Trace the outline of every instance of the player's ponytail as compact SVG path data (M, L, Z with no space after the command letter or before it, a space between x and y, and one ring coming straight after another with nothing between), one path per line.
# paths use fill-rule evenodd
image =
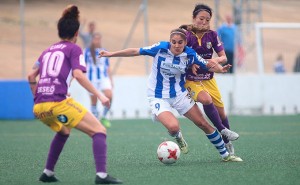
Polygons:
M62 16L59 20L57 25L58 29L58 34L61 39L70 39L74 37L76 32L78 31L80 25L79 20L79 11L77 6L73 5L70 5L63 11Z
M62 18L67 19L77 19L78 21L79 17L79 11L77 6L73 5L68 5L70 6L66 6L68 7L63 11Z

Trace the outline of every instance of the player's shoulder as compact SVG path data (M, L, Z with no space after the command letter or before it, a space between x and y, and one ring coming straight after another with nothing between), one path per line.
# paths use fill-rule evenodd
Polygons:
M161 41L159 42L158 42L152 45L152 47L155 47L161 49L168 49L170 44L168 43L170 42L165 41Z
M170 42L166 41L160 41L159 44L160 47L163 48L168 48L170 44Z
M217 31L213 30L210 30L206 32L206 35L210 37L217 37L218 35Z
M74 43L68 43L71 45L69 46L76 50L81 50L82 52L82 48L78 45Z
M185 47L184 52L188 55L195 55L196 51L195 53L195 50L190 47L186 46Z
M145 50L161 50L159 49L167 50L169 48L170 44L169 42L165 41L161 41L159 42L158 42L150 46L143 47L142 49Z

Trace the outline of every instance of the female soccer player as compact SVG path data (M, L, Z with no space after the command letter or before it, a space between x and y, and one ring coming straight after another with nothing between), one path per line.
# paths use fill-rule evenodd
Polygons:
M96 175L95 184L123 183L121 181L108 175L106 169L107 154L106 139L106 129L99 121L80 104L71 98L66 98L71 77L73 77L87 90L98 98L104 106L110 107L109 99L95 89L89 81L84 73L86 71L85 62L83 57L81 48L75 44L77 40L79 25L79 12L78 7L74 5L69 5L63 12L62 16L59 20L57 25L60 41L52 45L41 54L32 71L28 76L29 83L31 84L31 89L34 96L34 106L33 110L36 117L42 121L46 125L50 127L53 131L57 132L52 141L49 152L45 168L39 180L43 182L55 182L59 180L54 176L54 168L73 127L85 133L91 137L93 142L93 151L96 168ZM40 76L37 84L36 80L36 76Z
M99 55L99 51L104 50L101 46L101 34L96 32L93 36L91 45L84 51L85 60L87 64L87 75L89 79L92 83L96 89L101 90L104 94L105 96L109 98L110 102L112 101L112 77L109 64L109 59L106 57L98 58L97 56ZM107 118L107 114L109 110L109 107L104 107L103 112L101 116L101 122L105 127L110 128L111 124ZM94 115L98 118L99 116L97 108L97 98L95 95L91 94L91 110Z
M170 42L160 42L151 46L140 48L130 48L123 50L113 52L103 51L99 52L101 57L125 57L143 55L148 55L154 57L151 73L148 82L148 98L152 112L156 117L167 129L170 135L174 137L183 153L188 153L188 146L181 133L178 120L172 112L172 108L176 109L179 114L183 115L192 121L197 126L205 132L208 138L217 149L224 161L241 161L234 156L230 156L225 147L222 139L218 132L204 119L199 108L190 97L184 87L185 81L186 69L193 63L200 65L204 69L215 72L225 72L230 68L230 64L223 67L214 61L215 60L206 61L198 55L196 53L193 49L186 47L186 35L184 30L180 29L171 30L170 37Z
M232 155L234 155L234 149L232 144L230 141L238 139L239 135L236 133L230 130L228 118L225 113L224 105L222 101L220 92L217 85L213 72L205 70L200 67L197 71L197 75L193 74L192 68L189 68L187 72L186 81L185 87L188 89L191 96L196 102L200 102L203 104L203 108L206 114L218 130L222 134L225 145L228 151ZM214 60L221 64L226 64L227 60L223 46L218 37L216 31L210 30L210 22L212 15L212 11L210 7L206 5L202 4L197 4L193 11L193 25L186 25L180 27L187 29L187 45L194 49L201 57L208 60L212 60L214 50L217 54L219 56L213 59Z

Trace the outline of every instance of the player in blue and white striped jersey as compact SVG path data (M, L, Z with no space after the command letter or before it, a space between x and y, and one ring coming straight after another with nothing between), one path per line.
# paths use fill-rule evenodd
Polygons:
M110 70L109 60L107 57L99 58L97 57L100 51L105 49L101 47L101 38L102 38L100 33L95 33L92 38L92 41L90 47L86 48L84 52L84 55L87 66L87 76L90 81L91 81L95 88L103 92L105 96L109 98L110 102L112 101L112 76ZM107 114L109 110L109 108L107 107L103 107L103 111L100 116L97 108L97 97L91 94L90 96L91 98L91 110L95 117L99 118L99 115L101 118L101 122L105 127L109 127L112 125L111 124L107 118Z
M114 52L102 51L100 53L100 57L125 57L143 55L148 55L154 57L151 73L148 82L148 98L152 112L157 120L161 122L168 130L169 134L174 137L183 153L188 153L188 146L181 133L178 120L172 112L172 109L176 109L179 114L183 115L195 123L194 124L204 131L211 142L219 152L224 161L237 161L234 157L230 156L225 147L224 142L219 134L204 118L199 108L196 104L190 97L184 87L186 71L192 64L197 64L203 69L215 72L222 73L226 72L232 65L226 65L223 67L217 63L214 59L209 60L205 60L201 57L192 49L186 46L187 42L186 37L186 33L181 29L176 29L171 31L170 36L170 42L160 42L149 47L137 48L130 48Z

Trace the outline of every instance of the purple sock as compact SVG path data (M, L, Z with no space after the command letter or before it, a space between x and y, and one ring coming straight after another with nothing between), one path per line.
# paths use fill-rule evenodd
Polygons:
M205 113L213 124L217 129L219 132L224 129L225 129L224 125L223 125L218 112L216 108L212 102L211 104L207 105L203 105L204 111Z
M53 139L51 144L50 147L46 164L46 169L53 171L62 150L69 136L70 135L62 135L58 133L57 132Z
M106 164L107 156L106 158L107 150L106 139L106 135L102 133L97 133L92 136L93 142L93 152L95 161L96 169L96 173L101 172L107 173L106 172Z
M228 118L227 116L223 121L222 119L222 124L228 129L230 129Z

